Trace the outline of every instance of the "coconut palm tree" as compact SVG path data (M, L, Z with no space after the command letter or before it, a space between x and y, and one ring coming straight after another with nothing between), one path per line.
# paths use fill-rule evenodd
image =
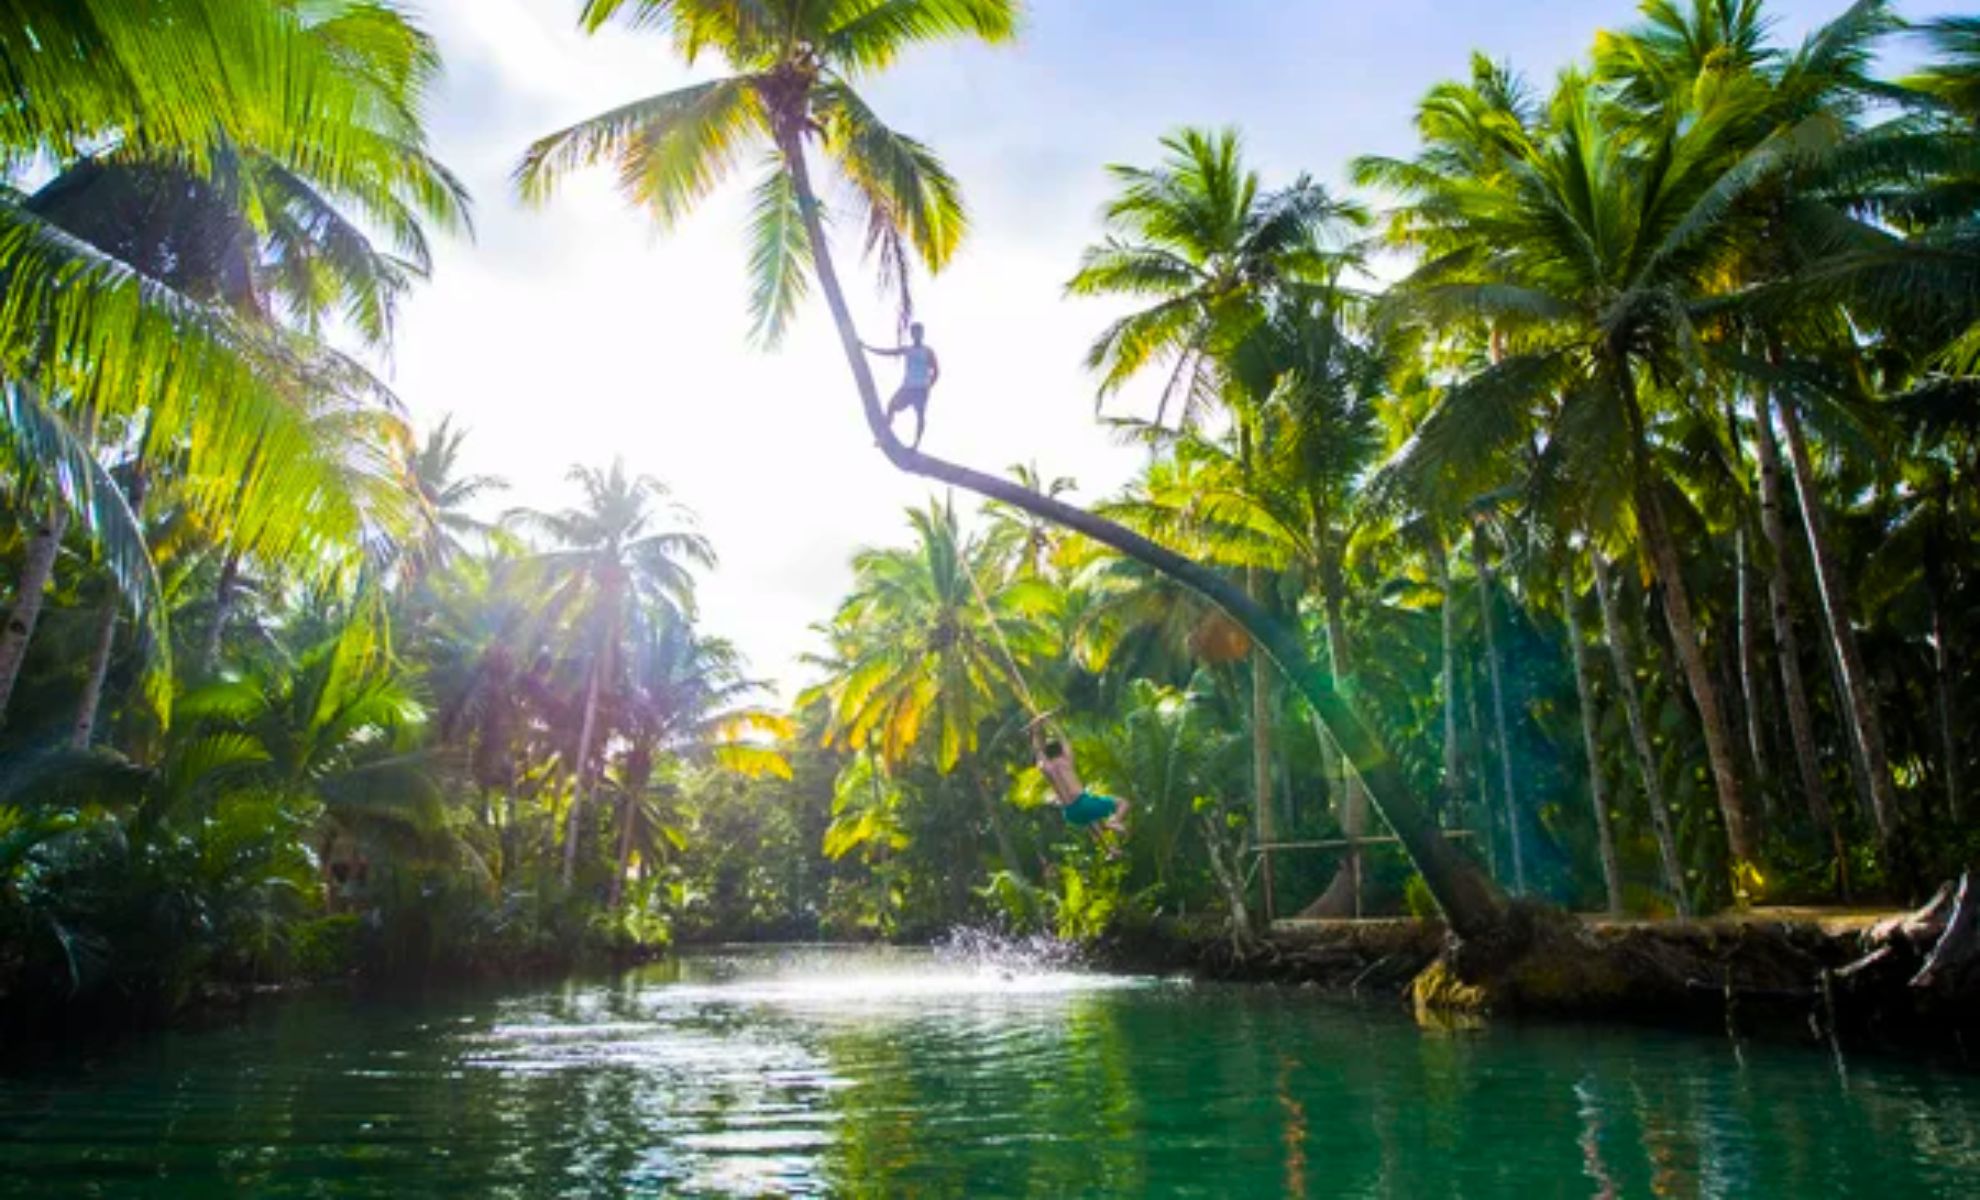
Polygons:
M729 642L701 634L677 614L665 613L638 631L627 681L633 689L623 702L622 738L626 741L617 782L622 793L621 828L615 870L608 894L608 908L617 910L636 847L651 860L661 826L645 802L658 765L709 764L748 777L793 778L787 758L775 744L758 738L789 738L795 731L787 716L751 702L769 686L746 677L741 656Z
M1018 5L1012 0L855 0L826 4L779 0L741 6L709 0L587 0L579 19L591 31L617 18L669 33L685 60L715 51L736 74L631 103L538 141L518 168L518 185L527 198L545 200L562 177L584 166L613 163L627 198L669 224L732 175L746 147L767 148L751 221L752 311L766 340L781 331L815 277L833 316L866 420L881 449L895 466L1001 501L1092 537L1207 596L1253 634L1343 744L1458 933L1497 929L1504 901L1485 878L1448 850L1378 740L1312 663L1296 628L1272 616L1222 575L1112 522L1003 478L911 450L892 435L837 271L807 152L813 145L849 184L867 240L896 279L912 255L933 270L948 262L964 229L957 186L928 148L885 127L850 85L893 62L909 47L957 38L1004 41L1016 32Z
M1396 302L1425 322L1485 320L1495 337L1495 364L1453 388L1411 447L1425 478L1456 472L1451 460L1490 461L1527 440L1537 422L1545 421L1554 477L1572 479L1599 522L1591 529L1606 544L1619 536L1627 519L1659 583L1674 644L1704 730L1713 783L1735 862L1754 863L1760 851L1722 695L1707 663L1671 517L1674 501L1656 455L1656 404L1687 404L1684 394L1647 386L1652 377L1679 378L1697 350L1685 308L1726 253L1722 216L1740 183L1723 172L1751 100L1741 94L1717 97L1713 107L1658 127L1652 140L1628 137L1617 125L1600 88L1572 72L1561 80L1544 130L1508 131L1504 172L1485 180L1419 177L1415 209L1427 230L1420 239L1433 257L1397 288Z
M552 512L514 509L505 520L520 532L541 536L551 544L527 558L521 576L543 589L541 620L567 637L582 679L578 723L565 769L575 783L567 821L562 874L566 887L574 880L588 790L595 775L594 761L607 735L601 724L601 701L608 687L621 688L627 666L628 632L671 614L687 617L694 613L694 569L714 567L716 556L710 543L694 529L694 514L674 501L665 485L650 477L629 475L620 460L606 470L574 466L566 476L583 492L581 505Z
M159 124L137 132L83 114L118 112L120 87L142 90L144 81L91 70L26 98L27 108L61 109L61 120L42 125L40 150L67 164L54 180L25 201L0 203L0 253L11 281L0 358L25 378L39 378L56 403L17 408L7 434L71 425L85 443L130 421L144 429L131 484L141 495L163 459L172 462L181 500L216 521L236 511L239 489L260 471L282 474L293 512L349 509L310 493L312 447L294 426L295 395L326 388L381 395L363 371L308 341L330 315L375 340L387 335L394 297L428 262L423 221L453 227L464 219L464 192L425 152L416 110L438 64L427 37L390 5L330 4L301 15L284 8L273 26L250 6L171 0L170 12L139 20L109 4L86 3L34 27L51 44L180 54L176 67L261 37L263 46L290 46L291 81L258 53L232 83L188 85L179 100L207 97L229 109L208 119L204 141L187 146L177 131L188 111L154 97L129 96L130 110ZM55 481L0 650L0 715L32 633L41 592L71 506L94 505L87 475L51 471ZM113 519L99 528L127 603L152 619L152 646L165 644L147 574L130 565L142 543L131 523ZM87 737L114 633L115 606L106 606L77 728ZM282 87L294 81L320 88L307 112L286 104ZM396 253L380 252L340 204L392 238ZM91 135L62 130L63 121L83 120ZM276 314L304 338L268 326Z
M1072 296L1128 296L1153 303L1111 324L1091 346L1087 365L1100 375L1102 400L1154 365L1166 366L1170 374L1153 423L1163 429L1170 407L1178 407L1181 426L1194 428L1226 401L1223 376L1230 356L1263 319L1275 297L1289 284L1332 282L1352 258L1335 249L1334 240L1366 221L1363 213L1304 177L1279 192L1266 192L1258 175L1244 164L1238 132L1184 128L1161 139L1168 156L1154 169L1117 164L1108 168L1118 190L1103 212L1110 236L1083 252L1080 268L1066 286Z
M462 450L469 430L455 425L451 414L441 420L416 447L408 465L412 486L420 498L414 533L403 549L402 582L407 585L432 572L443 572L468 552L471 543L483 542L496 529L492 523L473 515L472 506L509 486L499 475L462 472Z

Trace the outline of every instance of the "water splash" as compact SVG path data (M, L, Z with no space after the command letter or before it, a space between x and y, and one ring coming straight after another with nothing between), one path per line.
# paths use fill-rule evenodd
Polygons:
M1013 979L1022 975L1080 970L1088 967L1084 950L1080 945L1044 934L1014 935L992 928L956 927L932 946L935 961L943 964L964 966L981 971L996 972Z

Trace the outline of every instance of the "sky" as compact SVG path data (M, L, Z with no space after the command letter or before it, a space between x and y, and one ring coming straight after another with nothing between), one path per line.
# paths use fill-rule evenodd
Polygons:
M439 41L447 72L429 113L437 152L475 194L475 238L440 241L434 276L405 303L385 374L423 429L449 414L468 428L467 467L508 479L503 505L557 508L575 499L564 472L623 458L628 468L660 479L696 513L722 558L698 589L704 627L734 641L786 698L806 681L800 659L849 585L855 551L905 539L905 509L928 501L928 483L895 472L874 448L822 299L809 302L782 348L770 354L751 347L746 310L743 183L718 194L698 213L666 234L621 201L602 172L579 178L540 210L517 202L508 176L529 142L599 111L710 76L720 63L684 68L654 34L577 31L578 0L419 0L420 16ZM861 90L887 122L934 145L965 188L973 230L951 268L916 288L917 312L943 362L925 448L992 471L1023 460L1077 480L1088 504L1128 479L1144 452L1118 446L1096 418L1094 381L1081 364L1086 345L1120 307L1062 295L1081 249L1098 235L1108 162L1154 163L1161 135L1181 125L1236 126L1269 187L1303 172L1343 189L1345 164L1358 153L1408 154L1414 103L1436 81L1464 75L1474 50L1512 63L1542 84L1587 48L1598 30L1632 23L1634 0L1031 0L1024 36L1013 46L921 49ZM850 238L838 256L866 340L884 341L894 320ZM1843 9L1845 0L1773 0L1781 35L1794 39ZM1919 0L1900 10L1921 18L1953 7ZM1149 408L1133 393L1110 402L1110 412ZM893 387L898 366L878 360L882 389Z

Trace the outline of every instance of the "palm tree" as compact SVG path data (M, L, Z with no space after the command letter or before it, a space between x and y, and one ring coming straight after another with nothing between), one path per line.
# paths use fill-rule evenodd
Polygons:
M1426 176L1413 178L1418 239L1434 256L1397 289L1396 300L1423 321L1484 320L1492 327L1497 362L1450 390L1411 448L1426 479L1453 472L1451 460L1486 461L1522 444L1539 420L1550 429L1543 477L1570 481L1594 516L1590 528L1604 544L1617 537L1626 513L1660 586L1673 641L1704 730L1713 781L1735 862L1752 863L1760 852L1722 697L1707 663L1671 517L1673 497L1655 458L1656 411L1645 400L1682 405L1689 398L1645 387L1646 378L1682 378L1694 346L1685 307L1724 252L1722 216L1739 182L1722 171L1746 100L1731 95L1685 120L1660 125L1649 142L1630 138L1616 125L1601 91L1582 75L1564 76L1543 130L1504 129L1507 157L1500 173L1483 180Z
M783 329L814 275L831 310L869 429L894 465L1002 502L1071 528L1171 576L1217 603L1262 644L1341 742L1459 934L1496 929L1504 907L1494 887L1445 846L1383 747L1310 660L1296 629L1275 618L1220 574L1107 520L1004 479L913 451L893 437L835 266L806 150L815 144L852 187L863 227L886 267L903 268L911 254L933 270L947 263L964 229L957 187L927 147L886 128L851 87L852 81L891 64L910 46L967 37L1000 42L1015 34L1018 5L1012 0L913 0L820 4L779 0L741 6L709 0L586 0L580 22L591 31L616 18L669 32L684 59L715 50L738 74L621 107L537 142L517 171L522 194L540 201L573 169L614 162L627 198L669 224L731 175L746 145L767 146L766 173L756 189L751 233L752 307L761 336L772 338Z
M1089 350L1088 367L1100 373L1102 400L1153 365L1166 364L1170 371L1153 424L1162 429L1171 406L1179 405L1181 426L1193 428L1228 398L1223 387L1225 366L1248 334L1262 322L1274 298L1288 285L1333 281L1349 259L1329 248L1329 239L1365 221L1359 209L1332 199L1323 188L1304 177L1282 191L1266 193L1257 174L1244 166L1238 133L1184 128L1161 139L1168 158L1153 170L1118 164L1109 168L1119 191L1104 210L1108 239L1087 249L1066 291L1079 296L1128 296L1154 303L1109 325Z
M978 751L983 728L1021 705L1034 709L1053 704L1043 676L1025 677L1028 662L1048 661L1054 649L1044 618L1054 590L1039 581L1006 578L985 542L962 534L951 504L933 504L908 514L916 538L911 549L866 551L854 559L854 588L829 626L837 654L828 678L800 702L823 701L831 713L827 738L853 751L874 750L884 768L898 767L933 734L933 765L946 774ZM977 769L972 779L1008 870L1020 871L1001 810L1000 789L990 787Z
M747 777L793 778L782 750L754 739L758 736L788 738L795 733L789 719L777 712L749 702L768 686L745 676L741 656L727 641L702 635L677 614L665 613L642 629L633 650L622 735L627 743L618 781L623 793L622 822L614 875L608 892L608 908L617 910L636 847L644 843L645 862L651 860L660 823L643 803L658 764L709 763Z
M174 67L261 39L261 47L289 46L292 81L260 54L228 84L189 84L178 101L202 97L229 105L194 146L178 140L186 108L119 92L143 85L114 71L68 79L75 95L58 90L31 95L27 105L61 94L67 118L129 102L159 126L135 133L113 122L83 136L44 126L40 148L68 164L55 180L24 202L0 203L0 253L10 277L7 337L0 354L58 398L31 413L45 443L72 425L84 443L130 419L142 426L131 511L163 461L172 462L182 501L215 520L232 514L237 485L267 470L281 474L292 495L307 497L313 447L297 436L291 393L327 388L378 393L362 371L307 341L264 326L273 314L313 335L329 312L368 337L386 336L394 297L428 260L422 220L454 227L465 215L462 190L425 154L416 110L438 62L426 36L389 5L331 4L301 16L283 9L273 26L245 6L171 0L171 11L140 22L106 4L86 3L35 26L35 37L72 38L74 46L178 54ZM53 472L57 485L0 649L0 715L26 649L52 557L38 544L59 542L69 507L93 504L88 478ZM143 552L134 523L118 519L92 528L107 543L125 601L152 618L152 646L165 646L153 585L128 563ZM87 738L114 635L115 606L106 606L76 728ZM377 251L339 202L394 239L396 255ZM320 88L307 114L284 103L283 86L294 81ZM78 158L77 145L113 134L114 148ZM18 439L26 430L18 419L5 432ZM311 497L297 509L338 501Z
M543 587L542 619L569 632L583 680L579 720L566 769L575 783L567 823L562 874L566 887L573 882L594 758L606 735L600 724L601 699L608 684L619 687L627 666L628 632L668 614L691 616L694 611L694 568L713 568L716 554L706 538L693 530L694 514L671 500L667 487L649 476L629 476L620 460L604 471L575 465L566 476L583 492L582 505L553 512L524 509L512 511L506 519L517 528L547 538L552 545L527 559L524 576Z
M451 415L444 418L415 449L408 465L411 483L419 498L416 530L404 549L402 582L409 586L425 575L446 570L468 551L470 541L481 543L494 531L494 525L473 515L472 506L509 485L501 477L482 473L464 473L461 468L462 448L469 430L455 425Z

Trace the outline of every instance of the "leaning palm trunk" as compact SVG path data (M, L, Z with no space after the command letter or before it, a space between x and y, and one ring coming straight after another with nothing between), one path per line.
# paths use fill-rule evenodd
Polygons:
M1804 798L1809 814L1830 846L1842 895L1848 896L1847 861L1841 833L1826 789L1802 665L1802 653L1792 611L1788 569L1792 554L1783 513L1784 501L1778 445L1772 425L1769 401L1762 399L1756 425L1756 448L1760 467L1762 528L1772 559L1769 575L1769 605L1784 702Z
M1607 641L1649 810L1665 883L1681 918L1689 918L1691 911L1674 833L1674 825L1663 787L1641 692L1638 686L1624 634L1625 626L1619 599L1611 582L1608 562L1598 550L1590 555Z
M1848 727L1866 773L1875 819L1888 866L1901 877L1905 870L1902 818L1882 731L1865 666L1850 618L1847 588L1827 539L1819 490L1801 423L1791 404L1779 406L1802 518L1814 564L1823 622L1831 640L1844 687Z
M1488 676L1492 698L1495 731L1498 744L1510 857L1515 895L1526 893L1523 839L1515 785L1501 662L1497 648L1492 597L1492 576L1480 530L1474 529L1472 543L1474 560L1478 576L1480 612L1484 634Z
M1586 664L1583 638L1576 609L1577 600L1571 580L1563 579L1562 595L1570 654L1574 671L1595 822L1609 914L1620 917L1624 910L1624 899L1609 803L1602 768L1593 692Z
M0 634L0 724L4 722L15 686L42 607L68 521L68 513L57 503L51 506L29 540L13 603Z
M1295 628L1274 618L1227 578L1115 523L1005 479L934 458L901 444L889 427L837 274L803 152L804 129L793 125L779 131L778 145L796 191L820 285L831 310L870 430L884 453L897 468L995 499L1085 535L1192 589L1219 607L1261 645L1325 723L1362 776L1372 796L1459 937L1485 936L1504 928L1505 898L1492 883L1444 842L1389 753L1311 661Z

